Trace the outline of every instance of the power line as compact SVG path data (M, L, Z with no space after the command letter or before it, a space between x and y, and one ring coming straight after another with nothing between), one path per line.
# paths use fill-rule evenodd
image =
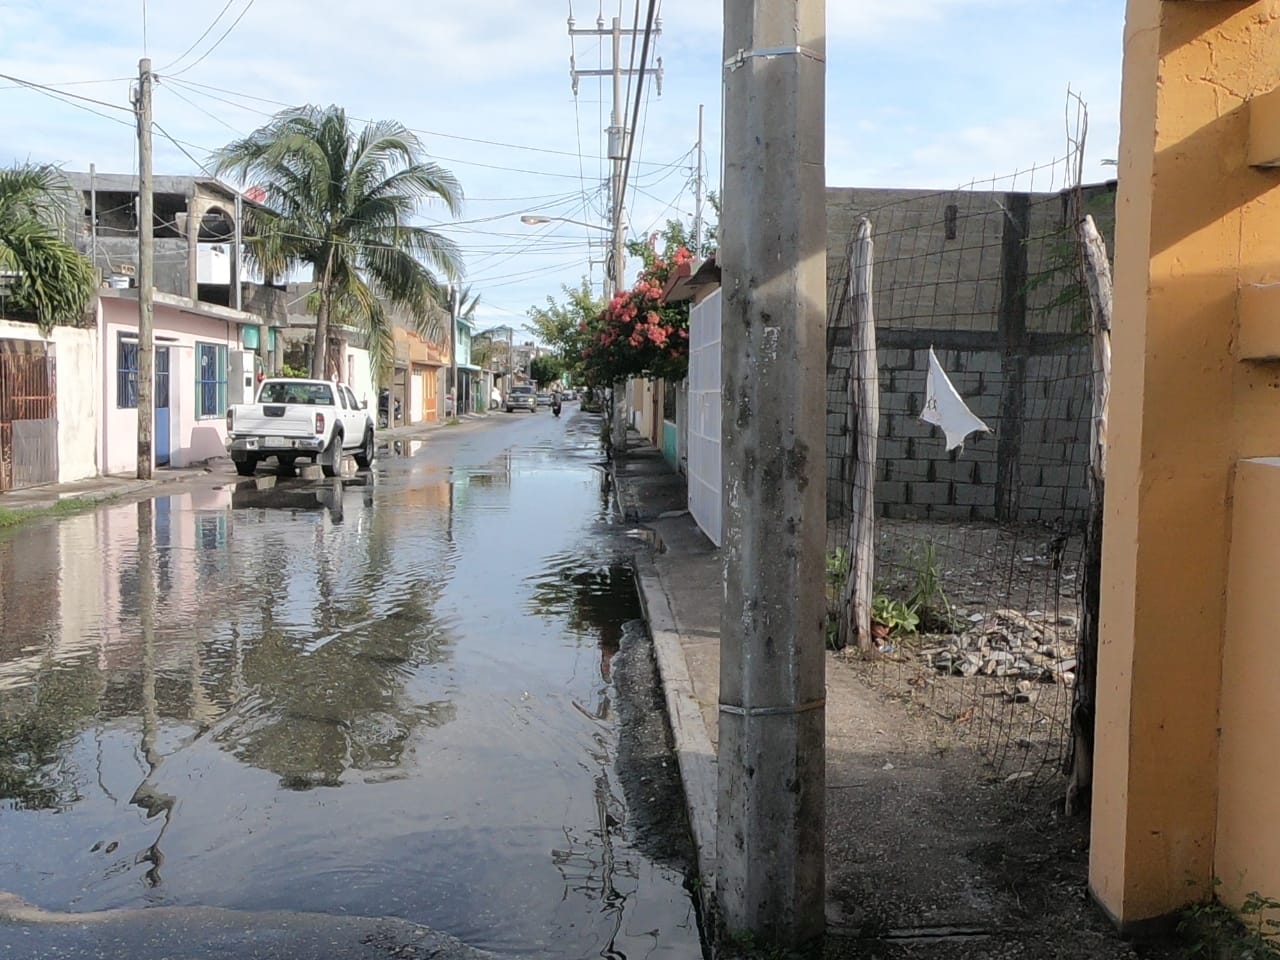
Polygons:
M245 7L237 17L223 33L214 44L207 49L200 57L174 75L175 77L191 70L209 56L226 38L235 28L254 5L255 0L248 0Z
M204 91L211 91L233 97L255 101L287 109L295 108L296 104L188 80L175 75L161 78L186 87L198 88L194 92L234 107L266 117L274 117L275 113L256 109L241 103L219 97ZM576 152L480 138L406 126L412 132L419 135L551 155L577 158ZM513 167L497 167L516 172L536 172ZM352 120L361 123L373 122L367 118L352 116ZM470 163L456 160L451 162ZM572 176L562 174L557 176Z
M242 135L241 132L221 118L211 112L200 106L190 99L182 94L171 85L159 84L166 88L168 92L188 105L226 128L237 135Z
M647 66L648 54L656 12L657 0L649 0L649 4L638 72L638 80L631 127L634 132L638 119ZM617 208L620 212L623 208L628 177L632 162L634 136L628 139L623 175L619 186L620 195L618 199Z
M166 70L180 62L188 55L203 41L231 7L235 0L228 0L214 19L209 24L196 40L181 54L167 65L161 68L161 71Z
M136 80L136 77L131 76L127 77L105 78L104 79L71 81L44 84L43 86L50 88L60 88L64 87L97 85L109 83L130 82ZM18 82L0 86L0 90L7 89L15 89L30 86L30 82Z
M134 111L130 108L85 96L58 90L51 86L30 81L0 72L0 79L8 80L19 86L41 91L62 98L69 98L128 113L132 115Z

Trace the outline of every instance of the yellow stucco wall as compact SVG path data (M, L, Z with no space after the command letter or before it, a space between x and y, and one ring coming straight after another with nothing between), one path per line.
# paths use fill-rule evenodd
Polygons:
M1218 724L1228 565L1231 477L1237 457L1280 454L1280 381L1275 364L1241 363L1234 354L1239 285L1280 275L1280 173L1248 167L1248 99L1280 85L1280 0L1181 2L1128 0L1115 266L1116 284L1109 459L1106 502L1090 883L1097 899L1124 925L1160 916L1211 892L1218 802Z
M1237 904L1254 891L1273 897L1280 891L1280 830L1276 822L1277 787L1280 781L1280 670L1276 669L1276 651L1280 634L1280 598L1277 594L1277 575L1280 571L1280 458L1245 460L1237 467L1233 498L1233 520L1220 719L1221 733L1215 867L1223 900Z

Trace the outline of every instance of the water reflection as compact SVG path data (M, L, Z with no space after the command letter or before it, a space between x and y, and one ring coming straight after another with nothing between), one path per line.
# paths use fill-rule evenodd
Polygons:
M23 596L23 603L5 603L0 666L0 796L13 809L61 809L81 799L69 754L95 721L137 720L145 778L130 800L152 817L167 813L174 800L150 787L166 756L158 742L166 725L181 725L252 765L274 772L288 788L339 785L345 773L394 770L415 728L449 723L455 711L446 696L424 701L406 694L406 685L421 671L445 660L450 646L432 612L441 584L419 567L416 579L392 576L394 519L374 513L369 489L338 482L258 489L253 483L111 508L0 540L0 597ZM300 544L271 531L301 511L319 512L313 536ZM333 536L349 512L359 513L360 536L344 539ZM85 570L84 557L96 557L98 570ZM34 590L34 579L54 587Z

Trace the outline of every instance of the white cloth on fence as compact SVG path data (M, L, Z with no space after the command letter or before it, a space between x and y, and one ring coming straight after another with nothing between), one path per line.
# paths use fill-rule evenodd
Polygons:
M940 427L944 432L947 451L961 446L969 435L976 432L991 432L990 428L968 408L943 369L931 346L929 354L929 366L927 380L925 405L920 417L922 421Z

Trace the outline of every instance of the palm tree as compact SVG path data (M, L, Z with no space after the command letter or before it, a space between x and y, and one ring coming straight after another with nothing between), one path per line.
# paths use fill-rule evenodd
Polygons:
M342 108L306 106L284 110L255 132L222 148L213 155L216 174L234 173L264 190L266 210L249 210L249 254L267 276L280 277L293 268L309 266L319 290L311 376L327 379L329 321L349 317L366 331L379 368L386 368L394 354L394 330L380 298L406 310L425 335L433 334L446 293L438 273L450 281L462 273L459 251L450 240L428 228L409 223L423 201L441 200L453 215L460 210L462 190L452 173L426 160L423 145L411 131L395 121L374 121L356 131Z
M92 300L96 286L94 266L62 237L67 216L75 206L74 194L55 167L26 164L0 170L0 270L11 273L8 301L15 313L33 316L42 332L47 334L53 324L81 321Z

